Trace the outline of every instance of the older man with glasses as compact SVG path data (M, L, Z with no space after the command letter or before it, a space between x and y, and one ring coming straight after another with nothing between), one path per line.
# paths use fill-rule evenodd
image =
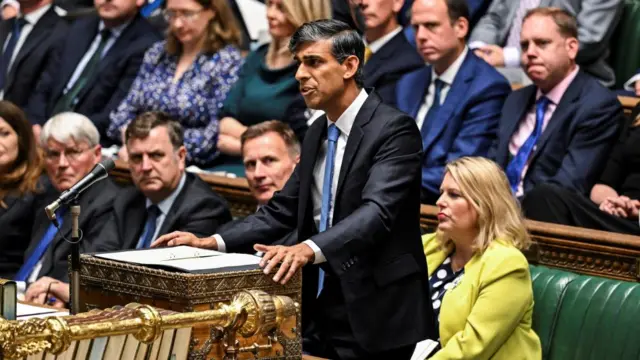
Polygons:
M46 277L38 283L46 286L56 279L67 281L67 259L72 245L63 238L70 238L71 226L71 214L62 208L56 213L59 224L59 228L51 224L44 211L44 207L55 200L62 192L67 190L88 174L101 159L100 137L98 131L90 119L77 113L66 112L57 115L47 121L40 134L40 144L44 151L45 168L50 185L38 197L34 208L35 214L31 235L31 241L24 258L24 262L14 279L28 285L42 277ZM96 239L110 213L118 187L108 179L96 183L80 195L78 200L81 207L79 226L82 231L82 242L91 242Z

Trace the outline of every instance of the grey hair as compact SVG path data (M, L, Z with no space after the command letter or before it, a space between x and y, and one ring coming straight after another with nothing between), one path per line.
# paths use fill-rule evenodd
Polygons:
M42 147L46 147L47 141L51 138L58 142L64 143L71 139L77 142L86 141L91 148L100 144L100 135L96 127L88 117L74 112L64 112L54 116L47 121L43 127L40 134L40 143Z
M350 56L356 56L359 60L358 68L354 76L354 80L359 88L364 87L364 77L363 73L364 55L364 44L361 36L347 24L341 21L330 19L323 19L305 23L299 27L290 39L289 48L291 53L296 54L300 46L306 43L315 42L323 40L331 39L332 43L331 54L341 64Z

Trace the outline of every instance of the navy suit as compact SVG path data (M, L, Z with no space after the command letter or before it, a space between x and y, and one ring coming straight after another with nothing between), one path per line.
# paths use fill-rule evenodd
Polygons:
M398 81L403 75L425 65L422 58L406 39L404 35L400 32L393 37L383 46L371 56L364 66L364 83L366 88L374 88L376 92L387 105L396 106L396 85Z
M26 106L31 94L47 65L51 61L54 50L63 40L69 27L67 21L59 16L52 5L36 23L19 50L11 67L7 74L4 86L4 99L12 102L22 108ZM11 33L15 18L0 23L0 44L4 44Z
M106 130L109 124L109 113L118 106L127 93L136 76L145 52L150 45L159 40L160 36L150 24L137 14L101 60L95 75L89 80L78 96L78 102L74 110L90 118L98 129L103 140L107 141ZM29 120L34 124L44 124L53 114L54 105L63 95L64 90L79 63L97 36L100 19L97 15L76 20L70 29L65 41L55 52L30 99L26 110Z
M463 156L486 156L497 135L498 123L503 104L511 89L508 81L491 66L469 51L460 68L438 113L438 120L433 122L431 129L424 140L424 155L422 163L422 199L424 203L433 203L437 200L445 166L448 162ZM431 80L432 66L426 66L404 76L397 84L397 107L415 118L425 98Z
M565 187L586 195L599 178L609 154L624 124L623 110L615 94L601 85L596 79L580 71L566 91L538 141L529 161L529 166L524 178L523 189L525 194L537 185L547 183ZM537 89L534 84L513 92L507 99L502 112L498 139L494 145L491 156L505 169L510 159L509 143L525 115L534 103Z

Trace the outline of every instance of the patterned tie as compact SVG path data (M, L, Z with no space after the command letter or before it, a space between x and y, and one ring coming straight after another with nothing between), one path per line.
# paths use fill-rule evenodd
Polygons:
M26 19L22 18L16 18L13 22L12 30L11 35L8 41L1 58L0 69L0 88L4 88L6 79L10 66L11 59L20 36L22 28L28 23Z
M534 130L529 137L520 148L509 164L507 165L506 172L513 194L516 194L521 180L522 172L528 161L530 155L538 139L542 133L542 128L544 120L544 116L547 108L550 102L549 98L542 96L536 103L536 124Z
M428 133L432 124L436 121L439 111L441 107L441 92L445 84L446 83L438 78L436 78L434 82L435 88L434 94L434 98L431 106L428 111L422 124L421 133L423 141L423 150L426 146L425 141Z
M328 142L326 159L322 193L321 216L319 227L319 232L325 232L330 226L331 194L333 178L335 154L337 141L341 131L333 124L331 124L328 129ZM318 296L320 295L324 284L324 272L320 267L319 271Z
M21 267L13 279L19 281L27 281L32 272L37 264L43 256L58 232L58 228L52 223L51 223L35 249L29 256L29 257ZM56 212L56 218L61 229L64 219L64 210L62 209Z
M160 209L155 205L150 205L147 210L147 218L145 224L144 230L136 248L139 249L147 249L154 240L154 235L156 231L156 225L157 219L160 214Z
M506 44L507 47L515 47L520 48L520 34L522 26L522 21L528 10L538 7L540 4L541 0L520 0L519 6L516 12L514 20L510 29Z
M100 42L95 52L91 56L85 67L78 78L69 90L59 99L54 108L52 115L54 115L66 111L72 111L75 107L77 101L77 97L85 86L88 80L92 78L102 57L102 54L111 34L110 30L104 28L100 33Z

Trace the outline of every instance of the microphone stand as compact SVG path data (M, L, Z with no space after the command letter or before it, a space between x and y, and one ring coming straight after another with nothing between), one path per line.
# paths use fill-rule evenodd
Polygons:
M71 260L70 289L70 304L71 316L80 313L80 307L79 294L80 276L79 272L80 268L80 236L79 221L78 221L81 209L77 199L73 199L71 206L72 227L71 236Z

